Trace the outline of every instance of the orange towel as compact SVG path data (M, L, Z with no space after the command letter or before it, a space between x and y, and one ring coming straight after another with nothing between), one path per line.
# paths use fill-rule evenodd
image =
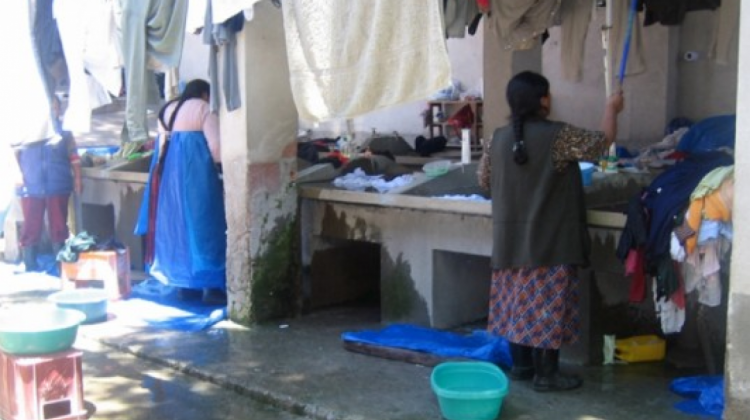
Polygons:
M692 201L689 207L687 221L688 225L696 232L700 232L701 220L716 220L726 222L731 221L732 215L731 213L733 204L734 184L733 178L727 178L716 191L704 197ZM692 254L697 244L698 235L694 235L687 239L685 246L688 254Z

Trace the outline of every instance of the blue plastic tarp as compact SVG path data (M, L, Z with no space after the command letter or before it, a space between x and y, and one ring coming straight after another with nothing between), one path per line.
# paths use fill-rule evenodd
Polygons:
M176 132L171 135L158 192L158 204L155 225L155 252L150 274L161 282L174 286L197 289L204 288L226 289L226 221L222 183L209 151L203 132Z
M508 342L504 338L492 336L484 331L476 331L467 336L454 333L405 324L394 324L379 330L369 330L354 332L344 332L341 337L344 341L417 351L447 357L465 358L486 361L509 367L512 363Z
M724 407L724 383L723 376L693 376L695 377L676 378L670 385L670 391L688 399L675 404L675 408L687 414L710 416L721 419Z
M191 332L206 330L222 320L227 319L227 310L225 306L204 304L200 300L192 301L182 301L177 298L175 289L164 285L154 279L148 279L134 287L129 299L116 302L112 304L112 310L116 316L126 323L144 324L154 328Z

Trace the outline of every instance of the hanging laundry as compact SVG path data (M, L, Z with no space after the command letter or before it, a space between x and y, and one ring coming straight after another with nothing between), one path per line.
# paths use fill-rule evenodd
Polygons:
M491 13L488 17L488 26L499 38L501 43L506 49L521 50L531 49L539 43L538 39L545 33L548 28L554 25L558 16L561 0L491 0Z
M207 2L210 0L189 0L188 9L186 17L186 33L196 34L200 33L206 22L206 18Z
M589 0L568 0L562 2L560 8L561 32L560 48L561 54L561 62L563 75L567 80L576 81L580 81L582 77L582 71L585 47L585 41L591 17L592 7L592 2Z
M451 70L444 37L440 0L405 1L401 0L374 0L362 1L340 0L285 0L282 4L287 51L293 97L301 119L312 123L337 118L351 118L383 108L426 98L450 84Z
M212 3L212 16L211 23L215 24L219 24L223 23L231 18L247 9L252 10L256 3L260 2L260 0L210 0Z
M125 67L127 92L126 115L126 125L122 136L128 141L146 141L149 137L146 121L146 114L148 102L157 102L158 98L153 70L164 70L179 66L184 38L188 0L144 0L142 1L124 1L122 11L122 45Z
M491 10L490 0L476 0L477 5L480 11L484 14L488 14Z
M443 0L444 4L444 18L446 30L445 38L464 38L467 26L471 25L477 15L481 16L476 2L469 0Z
M220 105L219 85L229 112L241 107L241 99L237 66L236 49L237 42L236 34L242 30L244 23L244 14L240 12L222 23L214 24L213 11L216 0L209 0L206 5L205 22L202 35L204 44L209 45L209 77L215 93L210 97L210 111L216 113L219 109ZM218 57L219 48L225 48L222 67L223 71L221 77L219 76Z
M614 61L614 69L619 69L623 58L623 53L625 46L629 20L629 9L632 0L621 0L612 2L613 23L610 33L610 41L613 49L611 52L616 59ZM646 70L646 66L643 51L643 42L641 25L635 20L632 31L630 46L625 73L627 76L639 74Z
M715 13L714 26L714 30L709 51L709 57L713 58L717 64L728 65L732 54L733 47L736 48L739 36L740 0L723 0L720 9Z
M684 19L686 13L691 11L704 10L714 10L722 4L721 0L642 0L645 10L644 26L648 26L657 23L664 25L680 25Z
M52 0L37 0L33 28L34 47L36 50L40 62L42 75L49 95L53 95L58 79L64 77L65 67L65 58L61 41L57 25L54 18L52 8Z
M120 46L112 1L102 0L54 0L54 15L63 45L70 83L68 103L63 122L63 129L67 131L80 132L88 132L91 128L91 110L112 103L110 95L119 95L121 88L121 72L122 62Z
M0 70L0 89L7 98L0 102L0 115L5 116L2 127L3 131L2 141L13 146L19 146L50 138L55 135L54 125L51 119L50 104L47 90L43 81L33 44L34 2L22 1L3 2L3 11L0 15L0 35L4 41L0 45L0 56L12 59L12 63L4 65Z

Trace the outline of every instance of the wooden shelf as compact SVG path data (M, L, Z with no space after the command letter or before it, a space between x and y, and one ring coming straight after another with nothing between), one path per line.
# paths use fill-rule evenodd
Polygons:
M447 121L466 106L469 106L473 115L473 123L468 127L471 132L471 142L473 146L480 145L480 141L483 137L483 100L468 100L462 101L448 100L446 101L428 101L427 125L430 139L439 136L444 136L448 138L461 136L460 131L454 129Z

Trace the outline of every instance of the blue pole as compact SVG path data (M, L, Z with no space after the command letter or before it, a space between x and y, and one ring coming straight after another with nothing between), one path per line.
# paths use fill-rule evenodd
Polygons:
M620 86L622 86L625 75L630 46L633 30L638 0L631 0L631 6L629 10L627 29L621 62L620 61L619 77L618 77Z

